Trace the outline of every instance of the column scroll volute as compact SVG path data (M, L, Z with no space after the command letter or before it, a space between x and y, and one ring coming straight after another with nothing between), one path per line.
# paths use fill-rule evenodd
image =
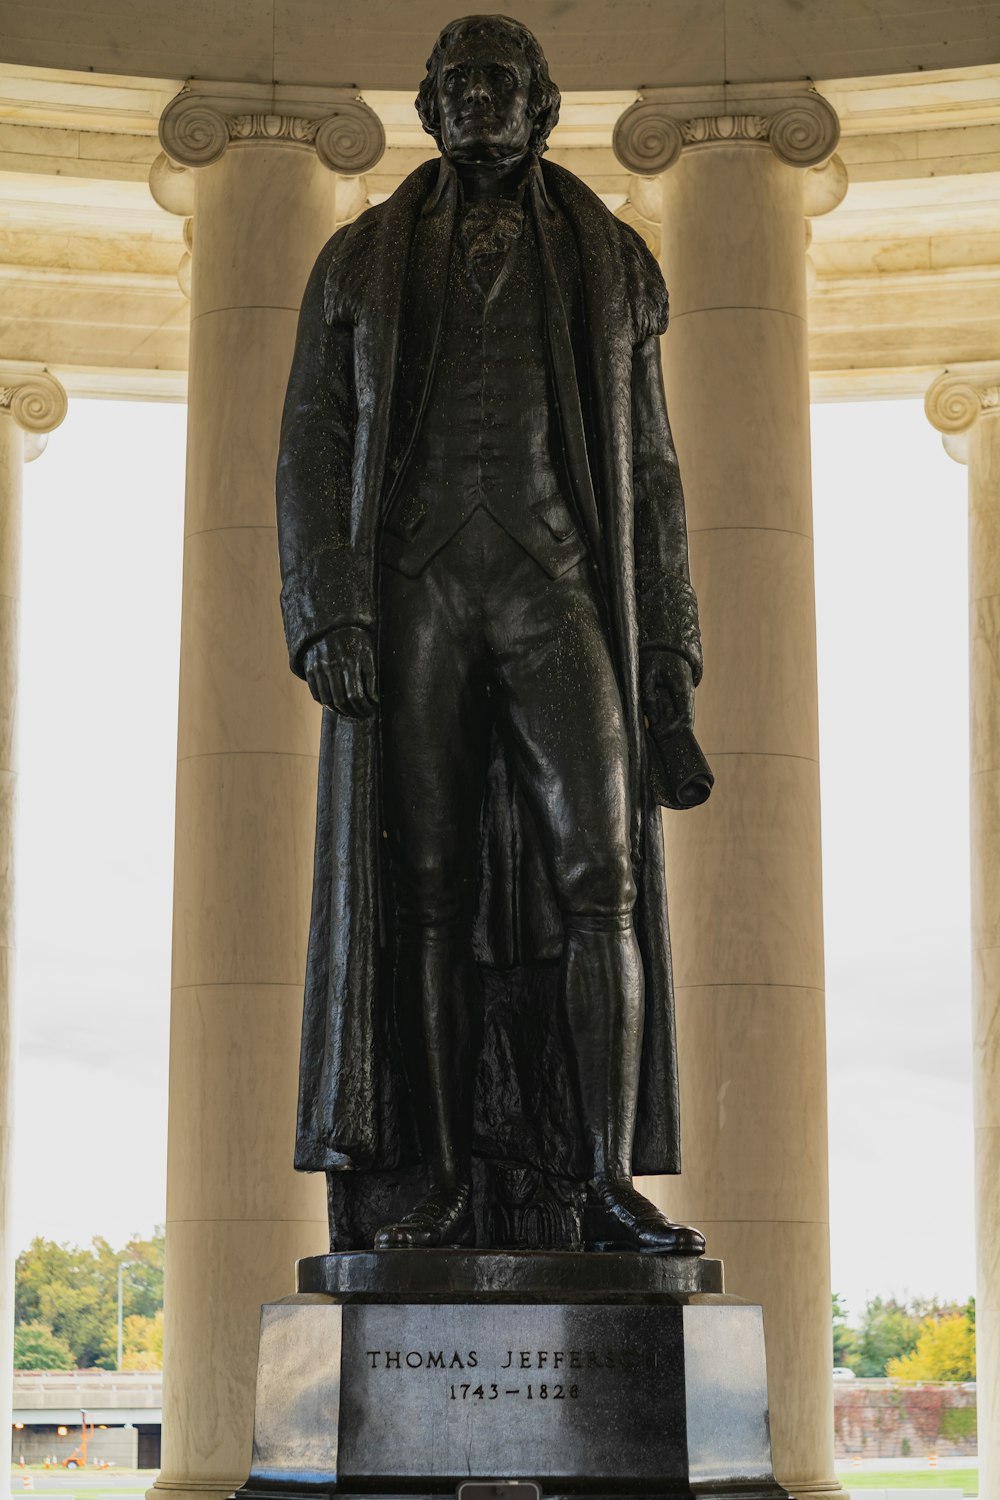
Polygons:
M6 411L27 435L46 435L61 424L68 411L68 395L61 383L47 371L5 367L0 364L0 411ZM38 456L33 450L31 457Z
M805 169L822 166L833 156L840 137L839 119L833 107L818 91L776 86L771 89L739 88L649 91L620 117L613 133L613 148L620 163L638 176L655 176L671 168L685 150L740 143L767 145L784 164Z
M612 145L616 157L630 172L639 177L656 177L670 168L680 157L684 144L681 126L665 112L658 102L641 100L626 110L616 123L613 134Z
M925 414L932 425L941 432L944 449L956 462L967 463L969 436L976 423L986 416L1000 417L1000 362L990 362L972 369L950 369L937 376L925 395Z
M379 161L385 149L385 130L376 112L361 99L344 91L239 85L193 83L168 103L159 120L159 139L164 152L177 167L200 168L217 162L230 146L268 142L314 150L325 167L346 176L361 176Z

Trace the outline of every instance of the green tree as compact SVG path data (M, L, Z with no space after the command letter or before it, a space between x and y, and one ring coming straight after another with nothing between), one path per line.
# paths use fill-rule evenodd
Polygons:
M886 1372L891 1379L910 1381L974 1381L976 1377L976 1344L974 1327L966 1314L954 1314L940 1318L927 1320L922 1326L914 1348L906 1355L889 1360Z
M123 1300L127 1313L153 1319L163 1306L164 1284L164 1259L165 1237L164 1226L156 1226L150 1239L131 1238L117 1257L127 1263L123 1273Z
M832 1297L833 1353L833 1362L835 1367L843 1367L854 1369L857 1361L857 1334L847 1324L847 1313L842 1296L835 1292Z
M16 1327L14 1335L14 1369L28 1371L52 1370L71 1371L75 1368L73 1353L66 1341L57 1337L49 1327L39 1322L29 1322Z
M118 1252L105 1240L98 1236L87 1249L36 1238L17 1259L15 1285L15 1323L42 1322L71 1347L74 1366L114 1368L117 1360L117 1297L119 1264L123 1264L123 1314L153 1319L163 1302L163 1229L158 1227L150 1240L134 1237Z
M72 1349L76 1366L83 1368L98 1365L113 1367L115 1359L116 1292L110 1290L109 1268L116 1277L114 1254L105 1241L95 1241L90 1251L37 1238L17 1259L15 1289L15 1316L18 1323L33 1321L44 1323Z
M856 1344L856 1358L853 1367L858 1375L869 1378L885 1377L888 1360L907 1355L915 1346L921 1330L921 1320L913 1315L908 1307L894 1299L875 1297L867 1302Z

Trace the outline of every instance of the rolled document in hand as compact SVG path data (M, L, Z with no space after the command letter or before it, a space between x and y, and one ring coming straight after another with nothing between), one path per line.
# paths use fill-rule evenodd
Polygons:
M714 784L714 775L691 728L681 726L663 732L649 723L647 739L652 790L657 803L677 811L698 806L708 800Z

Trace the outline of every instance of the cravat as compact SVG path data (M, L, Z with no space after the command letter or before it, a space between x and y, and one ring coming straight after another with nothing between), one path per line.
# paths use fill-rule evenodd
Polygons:
M465 266L484 296L488 295L497 280L509 250L522 233L525 215L519 204L509 199L499 197L480 200L465 210L459 225L459 241Z

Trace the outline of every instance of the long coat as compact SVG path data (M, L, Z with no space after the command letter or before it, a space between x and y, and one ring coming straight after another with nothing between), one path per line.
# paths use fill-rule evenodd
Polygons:
M527 201L541 252L550 363L581 526L599 577L629 740L632 856L638 889L636 928L645 971L645 1019L633 1168L638 1174L680 1171L675 1028L660 816L651 790L638 677L638 649L647 642L668 646L688 658L697 680L702 669L696 605L689 578L683 497L663 394L658 340L667 322L667 297L660 271L642 241L573 174L544 161L532 165ZM283 612L292 669L301 676L307 644L340 624L361 625L377 636L380 527L401 425L414 417L397 409L395 390L409 257L416 239L431 313L425 378L433 372L458 195L454 171L445 161L419 166L388 199L336 233L319 256L304 297L282 428L277 488ZM392 1172L415 1152L390 1015L393 961L392 902L381 835L378 720L353 721L324 712L321 743L314 887L307 967L295 1164L301 1170ZM507 994L528 995L540 969L553 968L561 940L558 912L502 747L497 743L485 795L476 954L486 973L502 974ZM581 319L566 315L568 276L576 277Z

